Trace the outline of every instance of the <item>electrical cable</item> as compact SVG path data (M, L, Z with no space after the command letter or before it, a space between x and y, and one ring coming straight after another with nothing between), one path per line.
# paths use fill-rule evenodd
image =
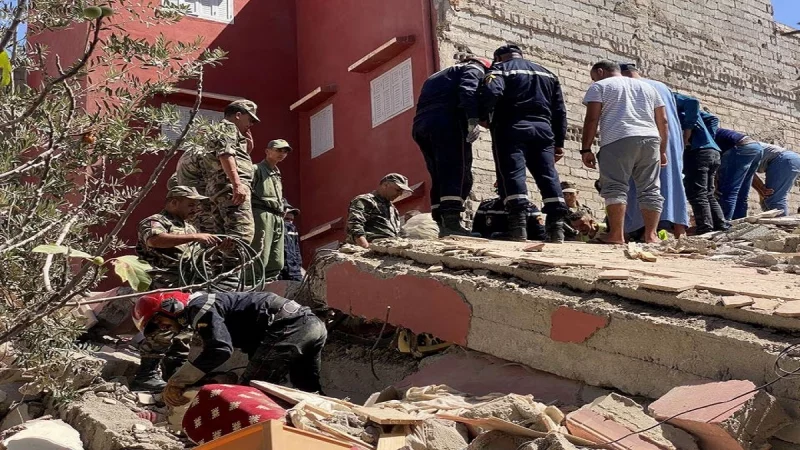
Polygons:
M639 430L633 431L615 440L592 445L580 445L584 448L595 449L609 449L611 445L618 443L632 436L647 432L667 423L671 420L689 413L715 406L727 404L764 389L782 380L800 375L800 367L790 371L784 369L781 365L781 360L789 355L790 352L796 348L800 347L800 343L788 345L777 356L774 365L774 370L777 378L742 394L736 396L728 400L720 401L704 405L686 410L664 419L649 427ZM519 450L528 444L533 441L527 441L516 448Z
M249 292L259 290L264 285L265 277L265 270L259 254L246 242L240 238L223 235L215 235L223 241L213 246L207 246L197 242L189 244L186 253L188 257L181 259L179 263L180 287L201 284L207 284L205 290L212 292ZM236 267L240 267L238 274L234 274L230 278L214 282L216 277ZM236 286L231 285L235 279Z

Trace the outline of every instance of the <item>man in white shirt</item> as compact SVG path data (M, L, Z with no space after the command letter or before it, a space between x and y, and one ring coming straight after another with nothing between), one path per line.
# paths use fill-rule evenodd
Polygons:
M668 135L668 125L664 103L655 88L639 80L623 77L618 64L610 61L601 61L593 66L590 73L594 82L587 91L583 102L587 108L584 124L581 155L585 166L596 169L599 161L601 195L605 200L609 224L609 231L607 237L597 237L605 243L624 244L624 219L626 210L629 181L633 179L638 195L638 199L645 225L645 242L658 242L657 229L663 202L660 190L660 168L667 165L666 150ZM591 148L600 126L600 151L596 159Z

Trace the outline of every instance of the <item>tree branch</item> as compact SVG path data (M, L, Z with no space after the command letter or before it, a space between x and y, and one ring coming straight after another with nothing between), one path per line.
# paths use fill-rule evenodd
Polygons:
M45 287L48 292L52 292L53 291L50 278L50 271L54 257L54 254L48 254L42 270ZM78 215L75 215L65 224L55 242L55 245L61 245L72 227L78 219Z
M101 17L95 21L93 38L89 44L87 49L79 61L68 70L45 86L37 97L21 115L4 123L0 124L0 130L7 128L24 120L33 114L44 101L54 87L75 76L87 63L90 57L94 52L100 40L101 25L103 18Z
M42 301L30 308L19 317L15 318L15 325L0 334L0 344L5 343L33 324L48 316L69 302L77 295L88 289L79 285L84 281L90 270L95 270L93 279L96 279L98 268L93 262L85 262L77 274L65 286ZM163 171L168 161L175 155L185 139L197 114L202 100L203 84L203 68L201 67L198 77L196 101L181 134L164 156L153 171L148 181L140 191L135 200L130 203L112 231L107 234L94 253L99 256L106 252L115 238L135 209L139 206L155 184L158 178Z
M22 16L24 11L27 7L28 0L18 0L17 6L15 12L14 17L8 29L0 41L0 51L4 50L8 45L11 39L16 37L16 33L18 27L22 21Z

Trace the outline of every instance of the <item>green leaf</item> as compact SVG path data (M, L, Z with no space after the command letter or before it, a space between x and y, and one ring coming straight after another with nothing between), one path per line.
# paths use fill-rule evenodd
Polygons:
M110 260L114 267L115 272L123 282L127 282L132 288L138 292L142 292L147 290L152 280L147 272L153 268L148 263L139 259L134 255L126 255Z
M31 251L35 253L52 254L65 254L69 253L69 256L72 257L86 259L91 260L95 258L93 256L85 252L79 250L71 249L68 247L60 245L39 245Z

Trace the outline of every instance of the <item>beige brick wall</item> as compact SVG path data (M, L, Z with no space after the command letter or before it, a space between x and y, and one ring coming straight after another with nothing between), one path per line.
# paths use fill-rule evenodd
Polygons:
M636 61L647 76L665 82L674 89L697 97L721 119L723 125L800 151L800 104L793 88L798 87L800 40L779 35L786 28L774 22L770 0L709 0L702 2L691 0L436 0L440 63L444 67L452 64L452 56L458 47L466 46L479 55L490 56L499 45L509 41L521 45L527 57L547 67L559 76L564 90L569 116L569 133L566 156L557 166L562 179L573 179L581 188L583 198L599 212L603 203L592 186L598 174L583 167L579 155L584 108L580 102L590 82L589 67L600 59ZM482 199L493 195L494 172L489 135L485 133L475 147L475 198ZM791 199L793 211L800 203L796 187ZM538 193L529 177L530 193L539 201ZM751 201L751 210L759 206Z

